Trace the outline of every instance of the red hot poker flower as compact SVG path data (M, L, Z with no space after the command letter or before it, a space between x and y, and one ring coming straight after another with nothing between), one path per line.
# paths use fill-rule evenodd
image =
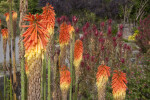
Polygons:
M8 37L8 29L4 28L5 29L1 29L1 34L2 32L3 39L7 39Z
M42 17L43 15L43 20L47 21L46 26L48 31L50 35L54 33L55 17L55 13L52 6L50 4L49 6L49 2L45 7L41 8L43 9Z
M97 83L96 81L97 86L99 89L103 87L105 85L106 85L107 80L108 82L108 78L110 75L110 67L109 67L105 65L100 65L98 68L98 70L96 75Z
M68 90L70 86L71 80L70 73L67 67L65 66L64 66L60 68L60 87L62 91L68 91Z
M112 81L113 95L114 99L117 100L124 100L125 98L127 86L126 87L127 82L126 78L126 74L121 71L114 70L116 71L113 71L116 73L113 74Z
M48 41L47 38L49 37L47 33L48 33L46 29L45 24L42 20L42 16L37 14L35 16L29 13L29 15L26 15L24 19L22 20L29 21L29 25L25 25L21 27L28 27L28 29L24 32L22 36L24 37L24 40L23 40L25 48L25 56L28 64L30 63L28 63L31 59L32 58L36 57L34 58L40 57L38 56L42 54L42 58L43 56L43 51L47 50L46 49L46 46Z
M70 36L68 28L68 24L67 26L66 22L63 22L60 26L60 32L59 30L60 35L59 33L59 39L60 47L63 47L64 45L68 45L68 44L70 40Z
M73 62L75 67L79 67L80 63L82 59L83 53L83 44L81 40L76 40L74 50L74 62Z

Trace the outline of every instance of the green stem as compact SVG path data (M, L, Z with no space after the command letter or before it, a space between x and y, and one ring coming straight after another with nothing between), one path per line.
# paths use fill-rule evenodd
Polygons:
M77 100L78 92L78 80L76 80L75 91L75 96L74 100Z
M10 100L13 100L12 91L12 80L10 78Z
M72 71L73 67L72 69L73 65L72 61L73 57L72 51L73 47L73 44L71 42L70 49L70 66L71 76L71 80L70 93L70 100L72 100L72 91L73 79L72 81L73 77L73 69Z
M46 100L46 56L44 57L43 70L43 83L44 87L43 85L44 89L43 91L44 93L43 97L44 95L44 100Z
M4 73L4 100L6 100L6 73Z
M41 93L40 91L41 96L41 100L43 100L43 68L44 70L43 66L43 62L42 61L42 66L41 79Z
M51 66L50 63L51 65L50 58L49 56L48 63L48 100L51 100Z
M22 57L21 60L21 100L25 100L25 77L24 64L24 57ZM21 42L21 45L23 51L23 42Z

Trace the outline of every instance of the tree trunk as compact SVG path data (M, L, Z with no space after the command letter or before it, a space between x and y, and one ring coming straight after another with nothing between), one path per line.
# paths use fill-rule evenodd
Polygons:
M32 65L29 65L29 69L30 67L29 72L30 73L28 79L28 100L41 100L41 79L42 65L42 60L40 57L34 61Z
M26 100L25 91L25 81L26 83L25 78L25 74L24 59L24 50L23 41L22 43L23 38L21 36L24 32L25 32L25 28L22 27L20 27L26 23L23 21L23 17L24 17L27 11L28 5L28 0L20 0L20 19L19 23L20 31L21 35L20 35L19 44L19 56L21 68L21 100Z

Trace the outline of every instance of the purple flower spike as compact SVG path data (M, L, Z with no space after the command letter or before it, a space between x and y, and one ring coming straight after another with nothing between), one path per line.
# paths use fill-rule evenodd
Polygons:
M78 26L75 30L76 33L79 33L79 29Z
M95 36L98 36L98 30L95 31Z
M72 20L74 24L76 24L78 20L76 16L73 16Z
M105 26L105 23L103 22L101 22L100 26L103 27Z

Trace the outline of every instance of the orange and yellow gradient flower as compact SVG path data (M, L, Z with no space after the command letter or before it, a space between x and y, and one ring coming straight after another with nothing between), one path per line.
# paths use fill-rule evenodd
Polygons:
M8 39L8 29L4 28L5 29L1 29L1 31L3 39Z
M72 27L70 23L68 26L68 28L71 40L73 37L73 33L75 30L73 26Z
M60 88L62 92L66 91L64 92L68 91L69 88L71 83L71 78L70 73L67 67L65 66L64 66L60 68Z
M6 22L8 22L9 18L9 13L5 13L6 18Z
M28 77L29 74L29 68L26 62L25 65L25 72Z
M109 67L105 65L100 65L98 68L98 70L96 76L97 81L96 84L98 89L101 89L105 84L106 86L106 84L108 80L109 75L110 77L110 67Z
M16 21L17 19L17 12L12 11L13 13L12 12L12 17L13 21Z
M126 74L121 71L114 70L116 71L113 71L116 73L113 74L112 81L113 95L114 100L124 100L125 99L127 86L126 85L127 83Z
M17 19L17 12L13 11L12 12L12 19L15 20ZM6 18L6 22L10 21L9 20L9 13L5 13Z
M54 30L55 20L55 13L53 7L51 5L47 4L46 6L42 8L43 10L42 17L43 15L43 20L47 21L46 25L48 32L50 35L54 34Z
M83 44L81 40L76 40L74 50L74 62L73 63L75 67L75 69L79 69L80 64L82 60L83 52Z
M25 25L21 27L28 27L28 29L24 32L22 36L24 37L24 40L23 40L25 48L25 57L28 65L32 64L33 61L35 61L35 59L43 57L42 58L43 60L44 56L44 52L46 51L46 47L48 40L48 36L49 38L47 30L45 26L45 22L40 21L42 20L42 16L37 14L35 15L33 15L29 13L29 15L26 15L24 19L22 19L29 22L29 25Z

